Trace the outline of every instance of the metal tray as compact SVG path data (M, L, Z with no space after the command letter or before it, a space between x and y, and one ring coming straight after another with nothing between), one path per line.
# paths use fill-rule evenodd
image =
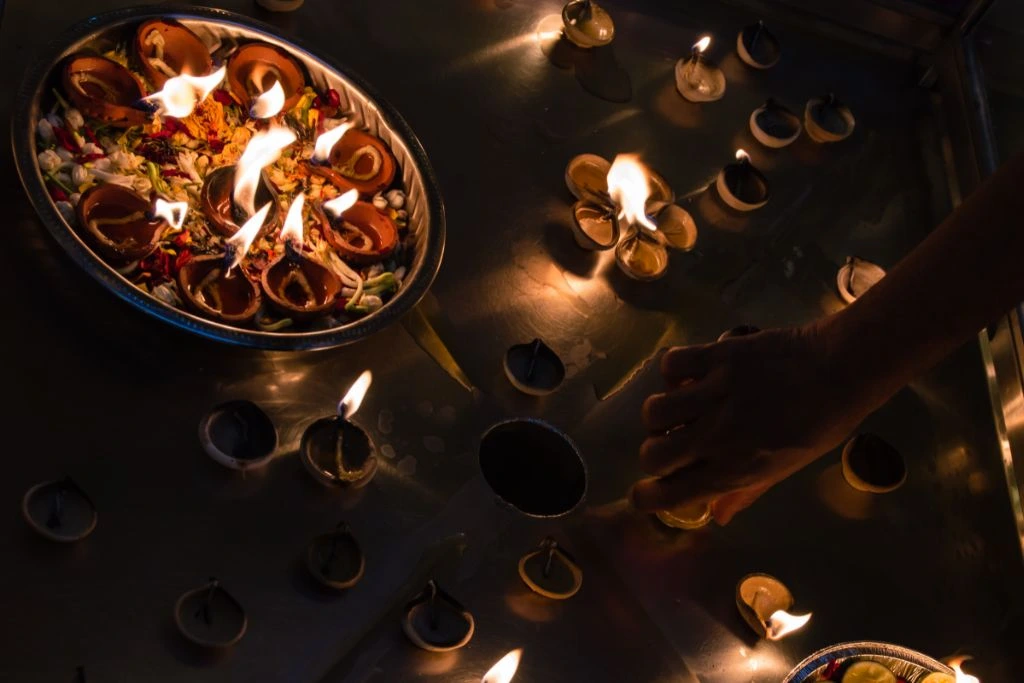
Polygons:
M51 45L27 73L17 93L12 121L12 145L20 179L38 215L56 240L79 265L115 294L151 315L196 334L221 341L258 348L292 350L332 347L356 341L387 326L415 306L430 286L440 266L445 242L445 214L438 184L420 142L400 114L357 75L314 54L299 43L278 38L271 27L233 13L210 8L161 6L131 8L98 15L72 27ZM356 121L389 144L400 167L408 197L409 229L415 237L415 255L402 289L382 309L353 322L321 330L294 332L267 332L218 323L175 308L138 289L95 254L62 217L47 192L37 165L35 125L57 77L58 66L67 56L105 40L116 38L129 28L153 17L174 18L189 27L207 42L259 39L286 49L304 65L311 78L311 84L320 89L335 88L341 96L343 109L352 113Z
M804 660L784 679L783 683L809 683L819 680L818 676L831 661L853 658L876 661L890 669L893 673L911 683L921 680L930 673L939 672L953 675L952 669L925 655L901 646L871 641L860 641L835 645L818 651Z

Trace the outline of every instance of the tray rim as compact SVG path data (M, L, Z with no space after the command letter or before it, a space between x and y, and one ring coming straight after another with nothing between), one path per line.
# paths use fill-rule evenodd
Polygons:
M902 660L913 665L952 675L954 671L947 666L927 655L903 646L877 641L854 641L838 644L821 649L804 659L783 679L782 683L805 683L824 666L834 659L862 656L879 656Z

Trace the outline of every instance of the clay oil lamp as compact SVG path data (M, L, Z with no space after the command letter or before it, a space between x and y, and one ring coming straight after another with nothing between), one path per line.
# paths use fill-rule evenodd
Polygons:
M380 261L388 257L398 244L398 230L393 220L370 202L356 201L359 192L354 189L336 198L323 203L320 218L323 233L329 244L341 255L351 262L364 265Z
M522 649L514 649L505 655L493 665L481 679L481 683L511 683L517 671L522 655Z
M757 573L743 577L738 584L736 590L736 603L742 617L759 636L771 640L778 640L806 625L811 618L811 614L793 615L786 611L792 608L794 600L790 591L781 581L769 575Z
M528 344L518 344L509 348L504 358L504 368L506 376L514 387L523 393L535 396L542 396L554 392L564 380L566 375L566 368L559 356L539 338Z
M439 587L435 581L431 580L423 591L406 606L402 624L403 630L412 643L422 649L433 652L449 652L465 646L472 639L475 629L474 616L450 595Z
M582 571L572 556L559 545L553 538L549 537L543 540L538 549L523 556L520 560L518 566L519 575L530 590L549 599L564 600L573 596L581 589L583 577Z
M744 27L737 36L737 53L743 62L754 68L764 70L776 65L781 57L781 47L777 38L767 30L763 21Z
M716 185L719 195L728 206L738 211L745 212L752 211L765 205L769 198L769 188L767 178L751 163L749 155L741 149L736 152L736 163L726 165L717 176Z
M282 49L266 43L254 42L239 47L229 59L227 63L227 83L233 98L245 109L250 110L261 96L278 85L283 93L284 97L281 108L286 111L292 108L301 96L306 84L303 72L298 63Z
M21 505L23 517L34 531L51 541L68 543L80 540L92 533L97 523L97 512L95 506L87 494L69 477L58 480L49 481L38 484L29 489L23 497Z
M894 491L905 483L907 476L906 464L900 452L881 437L868 433L856 435L845 445L842 455L842 472L846 482L855 489L869 493L882 494Z
M325 485L356 489L366 486L378 470L378 461L375 444L368 433L352 420L372 382L372 374L365 370L348 390L338 405L337 415L320 419L310 425L302 435L299 452L302 462L312 476Z
M218 463L232 469L246 471L264 466L272 459L278 444L277 430L267 414L257 404L244 400L234 400L217 405L202 418L199 427L199 440L205 452Z
M786 147L798 138L803 128L799 116L770 97L763 106L755 110L751 115L749 122L750 129L755 138L762 144L769 148L776 149Z
M565 182L570 191L578 200L573 207L573 231L574 239L580 247L589 251L601 251L613 248L620 238L620 228L616 211L608 191L606 179L611 163L599 156L591 154L581 154L570 160L565 173Z
M825 143L832 143L841 141L851 135L855 127L855 119L850 109L836 98L833 93L828 96L813 98L808 102L805 109L804 124L808 134L814 142Z
M144 98L143 101L156 108L157 114L174 118L185 118L192 114L196 107L212 93L223 80L226 72L225 68L221 66L218 70L203 76L195 76L188 74L183 74L167 78L162 85L162 89Z
M116 265L126 264L143 259L156 250L162 237L168 229L179 230L188 207L182 203L167 203L158 199L156 205L132 190L112 183L105 183L88 189L82 195L76 209L77 218L88 242L106 260Z
M388 146L378 136L349 127L330 149L328 160L330 167L337 172L363 195L372 195L388 187L393 181L396 173L397 163Z
M168 79L184 74L195 76L204 76L213 70L212 59L208 49L198 36L180 23L171 19L153 19L143 23L136 32L134 43L135 53L145 76L157 89L162 88Z
M280 236L285 245L284 253L263 270L261 282L266 299L284 315L297 320L305 320L315 317L333 307L342 288L342 283L338 276L318 260L303 252L303 210L305 195L300 193L292 202Z
M838 271L836 280L837 284L837 289L842 299L847 303L852 303L865 293L869 289L878 283L886 274L885 270L875 264L856 257L851 256L843 266Z
M334 590L346 590L357 584L363 576L365 569L365 558L360 546L347 525L341 522L332 532L315 537L307 547L305 555L305 565L316 581L325 586Z
M675 204L668 204L654 218L658 231L665 239L668 247L683 252L691 251L695 247L697 240L697 226L691 214L681 207Z
M247 627L247 615L241 604L229 593L225 590L216 578L211 578L207 584L182 594L177 601L174 611L174 619L179 632L190 642L205 648L225 648L236 644L245 634Z
M564 26L563 33L569 41L581 48L590 48L603 46L612 42L615 34L615 28L611 17L604 8L591 0L573 0L564 6L562 13L562 18Z
M711 36L705 36L694 44L690 57L679 60L675 67L675 77L677 90L686 99L692 102L701 103L719 100L724 95L726 88L726 79L722 70L713 62L706 58L705 53L711 42Z
M260 287L243 273L233 272L245 256L262 227L272 204L268 202L248 220L226 243L224 255L205 255L194 258L180 268L178 275L179 293L190 308L212 319L231 324L239 324L251 321L261 305Z
M63 89L77 108L87 115L104 121L114 126L123 128L146 124L149 119L148 113L136 107L146 94L143 85L130 71L115 61L99 55L89 54L78 54L67 58L62 71Z
M611 199L608 193L607 176L611 166L610 162L600 156L593 154L581 154L572 158L566 168L565 175L565 181L568 188L577 200L598 204L611 204Z
M618 155L611 166L607 178L609 193L619 209L618 220L626 224L625 233L615 250L617 266L630 278L641 281L653 281L663 276L667 270L668 264L667 242L656 226L646 214L646 205L651 192L648 173L634 155Z
M656 518L663 524L671 528L683 530L695 530L706 526L712 520L712 510L709 503L698 503L666 510L662 510L655 513Z

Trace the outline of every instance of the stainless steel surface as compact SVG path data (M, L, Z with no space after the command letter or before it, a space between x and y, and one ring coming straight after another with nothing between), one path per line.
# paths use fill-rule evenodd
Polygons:
M904 452L910 476L899 492L876 497L846 488L834 453L786 481L728 527L678 534L628 510L622 494L639 475L635 455L643 434L636 415L642 398L661 386L652 365L602 403L593 385L609 387L663 343L707 341L740 322L766 327L808 320L839 307L834 272L851 253L888 267L922 238L951 206L946 164L955 121L930 93L918 89L915 66L772 13L763 16L708 0L673 3L606 1L618 31L608 58L557 68L540 49L535 32L562 4L505 0L308 2L296 13L270 16L244 0L225 0L223 7L256 15L368 78L416 129L440 178L449 211L447 258L433 289L444 316L434 324L478 392L467 392L428 357L400 325L339 351L293 354L232 348L173 332L111 297L71 263L48 236L19 189L4 140L0 184L9 215L0 271L7 321L1 347L8 364L6 470L0 490L11 511L0 523L5 628L0 643L0 681L70 680L81 663L92 681L475 681L509 649L526 648L516 681L777 682L806 655L834 643L866 638L898 643L938 657L960 650L976 656L974 673L988 683L1017 680L1024 667L1024 570L977 345L970 344L893 399L864 425ZM576 153L640 152L687 201L701 231L696 252L673 256L669 276L654 285L628 282L608 260L579 251L573 242L563 166ZM562 520L531 521L498 504L479 473L475 449L486 426L516 416L540 417L565 430L579 447L590 475L586 505ZM294 452L305 425L332 411L341 391L367 366L376 379L359 415L385 456L375 481L355 497L328 490L307 476ZM261 472L241 477L206 458L194 436L204 410L231 397L260 402L281 430L281 455ZM853 138L822 148L803 140L776 154L759 148L745 126L751 111L772 94L793 107L831 89L850 104L859 122ZM249 632L231 652L213 660L186 649L170 618L175 598L213 575L222 580L249 612ZM99 507L99 524L91 537L71 548L50 546L25 527L15 507L29 485L66 473L73 475ZM432 576L476 614L477 634L466 650L439 658L413 649L399 631L400 606ZM8 3L0 32L0 82L9 93L35 52L67 24L117 3L22 2ZM736 580L753 571L771 572L792 587L797 609L815 612L809 627L778 643L756 642L732 601ZM307 542L345 519L366 551L366 576L349 594L330 598L311 587L300 561ZM546 602L521 585L515 562L549 533L574 554L585 572L582 591L564 604ZM539 401L520 395L504 378L500 361L507 347L539 336L564 358L570 374L560 391ZM700 192L742 145L772 182L772 202L740 218ZM725 99L702 107L686 103L674 91L672 64L703 31L717 38L711 50L730 80ZM764 17L783 43L784 61L767 73L748 72L730 52L738 29ZM632 99L619 105L589 94L620 86L626 73Z
M938 672L953 675L953 670L928 656L901 646L884 643L865 641L839 644L814 653L802 662L788 675L783 683L812 683L828 664L836 660L843 661L850 658L876 661L886 666L899 677L911 682L920 680L929 674Z

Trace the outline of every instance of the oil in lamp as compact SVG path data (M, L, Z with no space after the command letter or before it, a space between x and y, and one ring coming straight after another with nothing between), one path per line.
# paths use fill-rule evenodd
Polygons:
M775 36L767 30L763 21L744 27L737 36L737 53L743 62L757 69L767 69L777 64L781 56L781 48L779 42Z
M675 65L675 76L677 89L684 98L692 102L699 103L719 100L724 95L726 88L726 81L724 73L716 64L706 58L705 53L711 42L711 36L704 36L694 44L690 57L681 59Z
M808 134L814 142L825 143L832 143L840 141L850 136L855 129L855 119L850 109L836 98L833 93L823 97L816 97L808 101L805 109L804 124Z
M255 403L245 400L234 400L217 405L201 419L199 427L199 440L205 452L218 463L232 469L243 471L259 468L271 461L278 444L277 430L267 414Z
M234 52L227 62L227 84L233 99L250 112L261 95L278 86L285 95L280 109L289 110L294 106L301 96L306 84L305 77L299 64L283 50L267 43L255 42L243 45Z
M332 532L315 537L307 547L305 555L305 565L316 581L325 586L334 590L347 590L358 583L365 571L365 558L361 548L347 524L342 522Z
M719 195L726 204L737 211L748 212L764 206L769 198L769 187L766 177L751 163L749 155L741 149L736 152L737 162L725 166L717 176L716 185Z
M31 487L23 496L21 506L23 517L33 530L48 540L67 543L80 540L92 533L97 523L97 511L91 499L69 476L58 480L44 482Z
M511 683L518 668L522 653L522 649L515 649L506 654L491 667L481 680L481 683Z
M518 566L519 575L530 590L545 597L556 600L568 599L576 594L582 586L583 572L572 556L557 543L554 538L548 537L542 541L539 548L523 556L520 560Z
M743 577L737 585L736 594L736 603L742 617L759 636L772 640L778 640L803 627L811 619L811 614L801 615L793 615L788 613L794 602L791 592L781 581L767 574L755 573Z
M104 121L112 126L124 128L147 124L149 116L137 106L146 94L144 86L127 68L108 58L94 54L81 53L67 58L62 71L62 81L64 89L70 99L82 113Z
M770 97L763 106L755 110L751 115L749 122L750 129L755 138L762 144L769 148L776 149L786 147L798 138L803 128L799 116Z
M198 36L182 24L172 19L149 19L138 28L133 44L136 56L145 76L151 84L157 88L163 88L167 80L182 74L201 76L211 72L213 68L212 59L209 51Z
M891 492L902 486L907 477L907 468L903 457L897 449L876 434L864 433L856 436L845 445L842 454L842 473L847 482L855 489L869 493L882 494Z
M76 216L87 240L104 258L115 264L126 264L143 259L156 250L163 235L169 229L180 229L187 206L183 210L180 203L169 204L158 199L155 207L149 200L130 189L113 183L104 183L90 188L83 193L76 207ZM175 220L176 225L172 225L171 220Z
M247 616L243 607L231 594L227 592L216 578L211 578L207 584L182 594L177 601L174 611L175 623L180 633L189 641L202 647L211 648L225 648L236 644L245 634L247 627Z
M351 420L359 408L372 382L372 374L365 370L349 389L339 403L337 416L319 419L308 427L303 434L300 444L300 456L306 468L314 478L326 485L357 489L366 486L377 472L378 464L375 444L367 432Z
M449 594L440 588L435 581L431 580L420 594L407 604L402 623L403 631L413 644L422 649L434 652L446 652L455 650L464 646L472 639L475 629L474 616Z
M875 264L851 255L837 273L837 289L842 299L847 303L852 303L880 281L886 274L885 270Z
M590 48L603 46L612 42L615 34L614 24L610 16L604 8L591 0L573 0L564 6L562 13L563 26L563 33L569 41L581 48Z
M668 264L667 241L646 213L646 206L650 193L649 175L634 155L618 155L611 166L607 179L610 196L619 208L618 219L625 222L624 234L615 249L617 266L630 278L641 281L653 281L663 276L667 270Z
M530 395L539 396L550 394L558 388L565 379L566 371L565 365L557 354L540 339L535 339L532 343L515 345L509 348L505 355L504 364L505 373L511 384L522 392Z

